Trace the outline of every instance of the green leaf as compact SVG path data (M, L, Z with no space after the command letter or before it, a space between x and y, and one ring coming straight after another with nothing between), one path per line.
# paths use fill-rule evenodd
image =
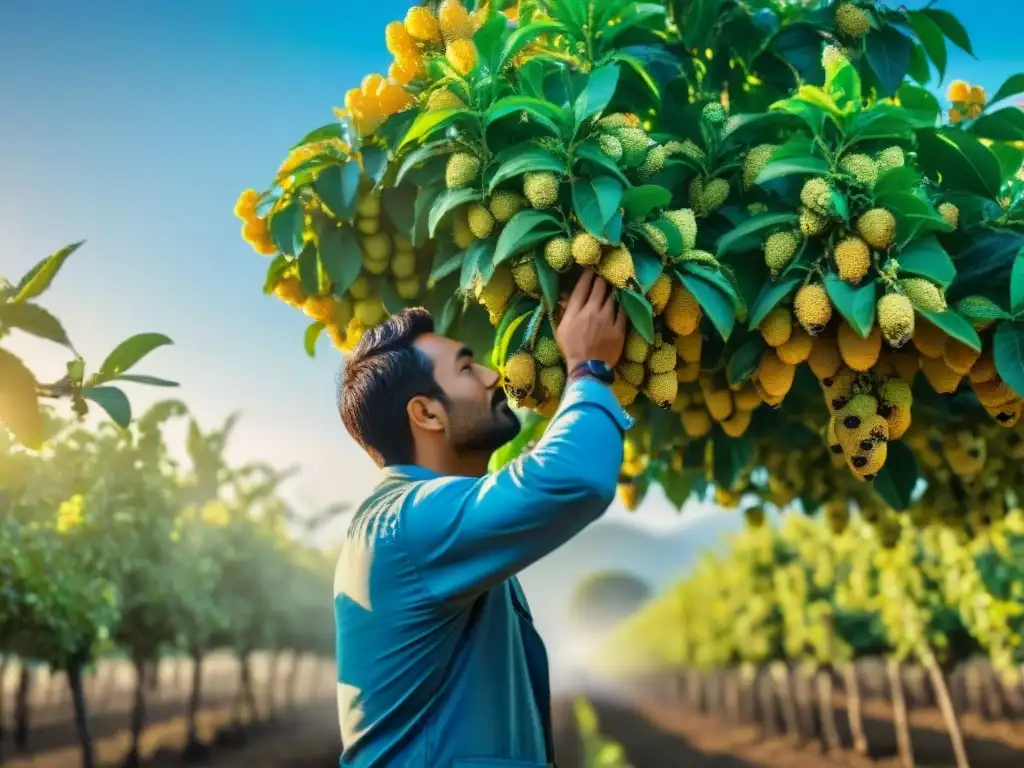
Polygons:
M579 221L592 235L602 240L608 239L606 227L615 212L620 206L624 192L621 184L612 177L603 175L590 178L579 178L572 184L572 193L574 209Z
M163 334L155 333L143 333L132 336L121 343L109 354L100 367L96 379L96 384L120 376L157 348L173 344L172 340Z
M918 471L917 464L913 451L901 441L892 441L888 445L885 465L877 475L873 483L874 491L894 510L903 511L909 507L918 481Z
M529 172L548 171L561 175L566 175L566 162L545 149L527 144L517 146L489 180L487 187L488 194L492 193L497 186L505 181Z
M563 226L552 214L537 210L530 209L521 211L512 217L502 230L498 239L494 256L495 265L501 264L514 255L525 251L559 234L564 234Z
M970 130L973 135L999 142L1011 142L1024 141L1024 110L1016 106L1011 106L991 112L982 115L970 125Z
M1009 76L993 95L989 102L990 104L994 104L1012 96L1024 93L1024 73L1020 73Z
M915 188L920 184L919 175L913 168L906 166L902 166L889 169L881 173L874 187L874 196L876 204L883 207L888 207L887 202L891 196L907 194L907 190Z
M485 114L485 127L489 128L492 124L508 116L524 114L533 121L544 127L556 136L564 135L567 116L564 110L549 102L525 96L507 96L494 103Z
M165 388L172 388L180 386L179 383L161 378L147 375L135 374L126 374L113 379L116 381L121 381Z
M876 303L876 286L873 280L856 287L850 285L841 280L834 273L828 272L824 278L825 289L836 308L858 335L862 338L867 338L874 324Z
M728 383L733 386L740 384L750 379L759 366L763 353L767 349L767 345L760 333L755 332L750 334L747 338L731 356L726 367L726 375Z
M406 156L399 167L396 173L394 184L399 185L410 171L425 162L434 158L449 154L453 151L453 143L445 138L420 146Z
M840 61L838 66L828 72L828 94L834 104L842 110L849 104L861 105L862 99L862 85L860 77L855 67L847 61Z
M1024 248L1015 259L1012 269L1010 284L1010 310L1016 316L1020 316L1024 311Z
M787 297L798 289L802 282L802 276L796 275L789 277L785 277L777 282L770 281L766 282L750 311L748 326L752 330L758 328L766 316Z
M373 182L375 186L380 184L387 170L389 162L388 153L383 147L371 146L364 146L361 151L363 169L367 177Z
M911 241L899 253L897 257L901 273L908 273L928 278L939 285L944 289L948 288L956 276L956 269L950 257L934 235L925 235Z
M476 275L482 272L492 259L495 249L496 243L494 238L488 238L484 240L475 240L465 252L460 280L460 290L464 293L468 292L474 282Z
M432 270L428 277L427 285L430 289L438 282L459 270L462 266L468 251L462 250L443 261Z
M968 34L959 20L951 13L944 10L932 8L926 8L919 12L932 20L942 31L946 38L959 48L974 57L974 55Z
M943 186L950 189L958 189L992 198L998 197L1001 181L1001 172L998 161L994 154L975 137L965 131L953 127L938 131L924 131L919 134L918 158L922 166L941 175Z
M24 275L15 287L14 294L9 303L19 303L37 297L47 290L69 256L77 250L85 241L79 241L63 248L38 263Z
M98 386L81 390L83 397L94 402L102 408L119 427L126 428L130 425L132 413L130 403L123 391L115 387L105 386Z
M982 346L980 338L971 323L952 309L947 309L941 312L935 312L916 307L917 313L955 339L976 351L981 351Z
M311 143L323 141L331 139L340 139L345 140L347 136L344 126L339 122L333 122L315 129L307 134L289 149L293 150Z
M753 249L754 242L747 243L747 239L765 232L764 237L758 237L758 247L771 230L795 224L798 219L797 214L787 213L766 213L743 219L742 223L728 231L718 239L716 254L719 259L735 251Z
M362 267L362 249L359 241L350 227L338 227L328 224L319 232L319 255L321 265L331 280L334 295L340 298L346 293L359 275Z
M616 177L625 187L630 184L629 180L613 159L606 155L595 142L588 140L578 145L575 149L573 155L574 166L577 161L587 161Z
M695 275L684 273L680 275L682 282L694 296L717 330L722 339L727 340L731 334L736 320L736 314L733 301L719 288L715 284Z
M1019 321L1000 325L995 334L993 346L994 361L1000 377L1019 397L1024 397L1024 323Z
M681 271L690 273L713 285L728 298L738 319L745 320L746 307L736 288L726 275L717 269L697 263L686 262L680 267Z
M667 220L661 219L650 223L650 227L660 232L666 244L666 253L671 259L680 256L683 251L683 244L682 234L676 226ZM646 224L641 230L642 235L652 248L656 248L656 237L647 232Z
M507 356L507 344L503 353L502 348L502 340L506 339L510 328L519 318L523 318L534 312L540 305L535 299L521 295L513 300L505 311L494 332L495 343L492 350L491 366L496 369L503 363Z
M269 229L271 237L274 243L282 253L293 256L298 254L303 246L302 232L304 225L304 214L302 206L296 203L292 202L270 214L269 223Z
M382 304L389 315L395 315L402 311L408 304L398 295L393 283L387 280L380 280L377 284L377 288Z
M662 261L653 254L645 249L634 248L632 252L635 271L637 276L637 281L645 293L651 289L663 272L664 268Z
M299 279L305 294L311 296L319 295L322 291L323 285L322 275L317 248L313 242L307 242L297 258L298 272Z
M619 78L619 66L609 64L591 71L586 86L577 98L574 105L575 123L577 131L588 119L600 114L607 107L615 92Z
M716 485L725 489L731 488L733 484L750 459L752 451L752 446L749 440L743 437L734 439L721 435L716 435L713 440L712 454L713 458L713 478Z
M0 304L0 327L16 328L26 333L61 344L74 351L74 348L65 330L59 320L37 304L26 302L12 304Z
M626 313L632 325L648 343L654 343L653 308L645 296L630 290L616 289L616 296L620 306Z
M356 213L358 188L360 177L360 171L359 164L353 159L343 165L332 165L323 170L318 176L313 185L314 191L328 210L337 218L350 223L354 220Z
M878 80L883 96L889 96L895 93L902 83L910 68L911 54L914 43L893 26L887 25L868 33L866 44L867 60Z
M436 234L437 228L446 215L455 209L473 202L479 202L482 198L480 191L472 188L464 188L460 189L447 189L438 196L431 207L428 220L428 234L432 239Z
M902 245L908 243L920 235L930 232L949 232L953 229L941 216L930 202L910 192L888 193L883 204L876 196L876 202L890 210L897 218L897 242Z
M956 311L970 321L976 327L988 325L991 321L1011 319L1011 315L994 302L983 296L967 296L956 304Z
M437 110L424 112L417 116L402 139L396 151L399 151L411 143L425 139L442 129L461 119L472 117L478 117L477 113L462 108L456 109Z
M627 189L623 195L621 203L627 217L636 220L642 220L648 217L653 210L667 206L671 201L672 196L670 191L658 185L643 185Z
M917 35L928 56L934 64L938 72L940 82L944 80L948 57L945 37L941 29L935 21L925 14L919 12L909 11L908 17L912 27Z
M762 170L755 181L758 185L790 175L804 175L827 176L830 171L828 164L825 160L817 156L810 155L802 157L789 157L775 160L777 153Z
M533 325L543 312L543 306L539 304L525 314L516 316L508 325L502 335L498 338L494 348L497 352L494 357L495 367L501 369L509 358L513 345L517 350L522 343L525 324Z
M557 21L539 20L521 26L511 33L505 41L496 65L500 71L518 52L533 40L542 35L551 33L564 34L566 30L565 26Z
M6 350L0 348L0 423L6 426L20 443L33 450L37 450L41 447L45 437L45 423L40 410L35 377L19 358Z
M871 140L880 140L895 141L903 139L909 139L913 134L915 122L906 110L884 104L880 104L860 112L853 117L848 134L848 141L851 146L859 142Z
M397 187L384 187L381 191L381 198L382 208L398 233L412 241L415 235L414 229L416 223L415 216L417 197L417 188L411 184L404 184Z
M559 300L559 275L547 262L541 253L537 253L534 258L535 267L537 271L545 306L548 312L554 312Z
M325 328L325 324L321 321L317 321L310 324L306 329L304 335L304 348L308 356L312 358L315 357L316 347L317 342L321 334Z
M897 95L906 118L917 128L934 128L939 117L942 113L942 107L934 94L927 90L905 82L897 91Z

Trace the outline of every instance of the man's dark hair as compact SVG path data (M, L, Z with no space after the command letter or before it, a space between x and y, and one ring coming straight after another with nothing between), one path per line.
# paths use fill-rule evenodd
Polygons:
M345 427L352 436L370 455L378 465L410 464L414 459L414 443L406 409L410 400L420 395L446 401L445 395L435 379L431 360L413 345L420 336L434 332L434 321L424 308L408 308L367 331L344 366L338 393L338 408Z

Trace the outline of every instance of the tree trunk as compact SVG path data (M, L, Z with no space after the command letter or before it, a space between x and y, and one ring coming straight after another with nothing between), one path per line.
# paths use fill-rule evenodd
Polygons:
M853 742L853 748L856 753L863 756L869 756L869 745L866 737L863 720L861 692L855 664L851 661L843 666L844 685L847 711Z
M964 670L964 676L966 695L969 711L977 716L982 717L984 712L984 683L982 679L978 665L975 662L971 661L966 663Z
M249 721L254 723L259 722L259 714L256 702L254 688L252 683L251 664L251 654L248 651L241 656L240 678L241 692L245 704L249 712Z
M818 732L811 690L811 679L805 666L801 664L794 669L792 675L795 680L795 695L801 741L811 741L817 737Z
M148 674L150 667L142 657L135 657L132 662L135 675L135 684L133 701L130 720L130 746L124 764L130 768L136 768L141 764L140 747L140 742L145 720L146 690L152 676Z
M294 711L296 703L297 686L301 664L301 656L293 651L291 657L286 688L287 706L289 711Z
M94 768L94 751L88 716L87 703L83 686L82 673L82 663L73 662L68 665L67 672L67 679L73 704L75 723L81 750L81 768Z
M3 655L0 659L0 753L2 753L3 743L6 736L5 704L6 682L6 675L10 660L10 655ZM0 762L2 762L2 754L0 754Z
M990 664L985 664L985 712L988 719L994 721L1003 721L1006 717L1006 703L1002 693L1002 689L997 674Z
M761 705L763 725L763 734L765 739L773 739L779 736L778 709L774 683L768 671L764 670L755 680L755 685Z
M267 686L265 700L265 706L268 718L273 719L276 710L277 686L280 670L280 666L281 652L278 650L273 651L270 659Z
M832 671L828 669L820 669L815 673L816 691L820 716L822 737L826 751L836 753L842 751L842 744L836 722L834 709Z
M970 768L970 764L968 759L962 734L943 674L934 657L929 654L925 660L925 666L931 680L937 701L947 727L955 756L957 768Z
M792 741L800 741L801 737L798 716L788 666L781 662L772 662L771 667L771 676L774 681L781 707L785 731Z
M738 676L738 672L734 669L730 669L725 672L724 683L724 688L725 710L729 722L735 725L741 724L742 720L740 700L740 686Z
M892 698L894 727L896 732L897 745L900 763L905 768L914 768L914 760L910 735L907 710L900 672L900 664L895 658L887 659L887 670Z
M25 664L24 659L19 662L20 669L17 689L15 697L14 716L14 740L16 748L23 751L26 747L28 739L30 711L29 700L34 674L32 668Z
M203 669L203 657L201 651L193 650L191 654L192 665L191 687L187 710L187 743L186 750L193 749L199 746L197 727L197 717L201 704Z

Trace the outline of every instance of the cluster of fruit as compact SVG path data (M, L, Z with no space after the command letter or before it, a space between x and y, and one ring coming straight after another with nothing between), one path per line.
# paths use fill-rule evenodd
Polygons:
M974 119L981 115L985 107L987 99L986 91L982 86L970 84L962 80L954 80L947 89L947 99L952 103L949 112L949 119L951 123L959 123L965 120Z
M475 15L467 10L459 0L443 0L438 7L436 17L427 6L414 6L407 13L404 22L394 21L387 25L385 35L388 50L395 57L388 76L399 85L404 86L426 74L426 67L433 58L442 58L460 75L466 75L477 63L477 52L472 38L486 12Z

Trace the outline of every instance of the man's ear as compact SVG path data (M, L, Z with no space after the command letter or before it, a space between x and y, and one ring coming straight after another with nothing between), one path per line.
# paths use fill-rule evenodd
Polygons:
M407 410L410 426L413 430L417 430L429 432L444 432L446 428L447 415L439 401L423 396L411 398L407 406Z

